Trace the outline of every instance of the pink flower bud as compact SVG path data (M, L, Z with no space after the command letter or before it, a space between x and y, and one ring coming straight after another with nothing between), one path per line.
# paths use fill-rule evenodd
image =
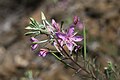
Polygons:
M38 52L38 56L40 56L44 57L48 54L46 53L49 53L47 49L40 49L39 54Z

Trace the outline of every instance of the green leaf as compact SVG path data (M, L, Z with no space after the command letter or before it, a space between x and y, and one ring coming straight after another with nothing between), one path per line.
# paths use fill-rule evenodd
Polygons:
M30 24L34 25L33 26L33 27L37 27L37 25L36 21L32 18L30 18Z
M40 28L44 28L44 25L43 24L39 24L37 21L32 18L30 18L30 25L28 26L33 27Z
M33 44L44 43L48 41L49 40L42 40L44 41L33 42Z
M43 12L41 12L41 14L42 20L46 20L46 18Z
M39 30L39 28L33 28L29 26L24 29L33 30Z
M40 31L33 31L29 32L27 32L25 33L26 37L27 35L31 35L34 34L35 36L40 34Z
M29 26L24 29L30 30L34 30L37 31L35 30L40 31L41 29L45 29L45 26L43 24L39 24L37 21L32 18L30 18L30 24L28 25Z

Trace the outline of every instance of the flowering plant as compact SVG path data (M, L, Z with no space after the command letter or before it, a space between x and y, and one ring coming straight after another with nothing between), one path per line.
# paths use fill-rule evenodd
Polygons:
M96 80L103 80L107 79L110 80L114 80L118 78L115 76L119 75L114 73L115 71L114 65L110 62L109 62L107 67L105 67L104 71L100 71L100 70L95 63L95 59L91 60L86 54L87 53L86 48L86 31L85 27L81 21L80 20L78 16L75 16L73 20L73 22L67 30L64 30L62 26L64 25L62 23L61 25L58 23L53 19L52 19L51 23L48 22L43 12L41 12L42 22L43 23L38 23L37 21L32 18L30 18L30 24L25 29L29 30L29 32L26 32L25 35L32 35L31 39L30 39L32 43L31 47L33 51L34 50L38 47L39 44L43 43L47 43L47 42L51 43L51 45L55 47L56 51L50 50L49 47L45 47L41 48L38 54L38 56L44 57L48 54L51 54L67 66L71 68L77 72L75 74L79 73L83 76L81 77L85 77L89 79ZM48 36L48 38L47 39L40 41L35 37L43 34ZM78 35L78 32L75 32L75 29L77 29L82 32L83 32L83 35ZM66 60L68 60L75 64L74 65L70 65L72 64L66 62ZM78 57L82 59L81 62L81 64L78 60ZM56 52L60 54L61 56L59 57L56 53ZM80 72L83 72L87 74L83 74ZM82 53L81 51L82 49ZM83 64L85 65L82 65Z

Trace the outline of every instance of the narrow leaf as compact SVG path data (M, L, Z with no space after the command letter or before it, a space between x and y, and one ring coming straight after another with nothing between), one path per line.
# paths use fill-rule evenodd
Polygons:
M36 30L38 28L33 28L29 26L24 29L32 30Z
M40 34L40 31L30 31L32 32L27 32L23 35L27 35L25 36L35 34L36 35Z
M43 12L41 12L41 14L42 20L46 20L46 18Z

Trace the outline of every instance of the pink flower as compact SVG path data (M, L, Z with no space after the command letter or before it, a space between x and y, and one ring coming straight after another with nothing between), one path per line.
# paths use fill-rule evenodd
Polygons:
M64 43L62 39L60 38L57 39L60 45L63 46ZM58 44L56 42L53 43Z
M78 16L74 16L73 24L81 30L83 29L83 25Z
M39 54L38 52L38 56L40 56L44 57L49 53L47 49L40 49Z
M53 18L52 21L52 25L54 29L56 32L60 32L60 25L57 23L56 22ZM61 46L63 46L63 42L62 39L58 38L58 42L59 42ZM54 42L54 44L57 44L57 42Z
M34 44L31 45L32 50L35 50L37 48L38 44L37 45L38 40L36 38L32 37L31 37L30 41ZM35 42L36 42L36 43L35 44Z
M57 23L56 22L53 18L52 21L52 27L48 25L47 28L48 32L50 33L54 31L56 32L60 32L60 25Z
M75 36L76 34L74 32L74 26L72 26L68 29L67 33L57 32L56 35L58 38L59 40L59 38L63 40L61 41L64 41L68 49L71 51L73 50L73 47L77 45L75 42L78 42L83 40L83 37L81 36Z
M60 25L57 23L56 22L53 18L52 21L52 25L54 29L58 32L60 32Z

